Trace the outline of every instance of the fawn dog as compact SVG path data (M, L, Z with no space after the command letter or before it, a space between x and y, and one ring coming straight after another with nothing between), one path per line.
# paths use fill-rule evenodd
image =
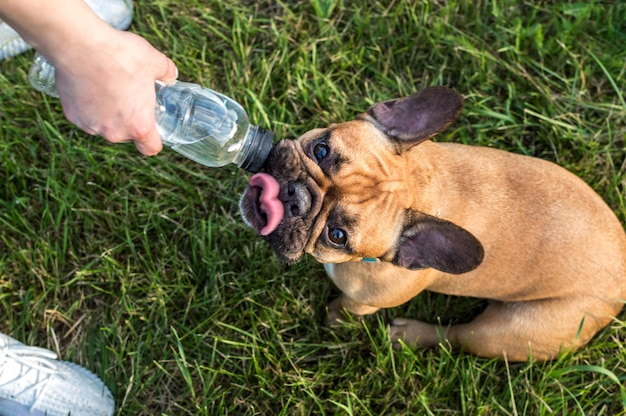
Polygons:
M489 299L488 307L470 323L442 327L411 319L395 318L390 325L390 339L428 348L443 342L484 357L497 357L517 361L553 359L563 351L584 345L619 313L626 298L626 234L618 219L602 199L582 180L554 163L490 148L430 141L457 118L463 106L463 96L449 88L431 87L404 98L377 103L354 120L309 131L296 140L283 140L274 145L262 172L253 176L239 204L245 221L268 240L281 260L295 262L306 252L325 265L327 273L344 295L330 303L329 321L338 320L345 311L359 316L405 303L424 290Z

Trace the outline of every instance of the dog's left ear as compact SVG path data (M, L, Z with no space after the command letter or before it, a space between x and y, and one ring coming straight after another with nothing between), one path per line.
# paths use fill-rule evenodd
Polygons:
M483 246L471 233L453 223L422 214L413 213L403 231L392 263L405 268L413 270L427 268L433 268L446 273L455 274L462 274L473 270L480 265L484 256Z
M371 122L379 129L391 137L398 140L403 146L407 144L412 146L432 137L447 128L459 115L463 106L463 96L457 92L447 87L430 87L407 97L378 103L369 108L360 118Z

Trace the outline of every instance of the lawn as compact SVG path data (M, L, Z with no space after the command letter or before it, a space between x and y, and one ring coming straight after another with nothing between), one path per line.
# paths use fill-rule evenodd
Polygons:
M0 64L0 330L26 343L49 348L97 373L113 391L118 415L611 415L626 414L626 313L600 333L588 347L551 362L516 364L487 360L441 348L430 350L392 349L385 331L386 322L397 314L446 323L471 316L481 305L481 301L423 293L411 303L335 329L324 327L326 303L338 294L322 268L308 257L289 267L278 262L270 247L244 225L236 205L250 175L233 167L210 169L192 162L167 149L154 158L142 157L131 144L111 145L82 133L65 120L58 101L31 90L26 77L34 53L30 52ZM135 2L136 14L130 30L143 36L177 62L181 80L203 84L233 97L247 109L253 122L276 132L277 139L297 137L308 129L350 119L377 101L403 96L429 85L449 85L465 95L467 104L460 118L439 140L494 147L553 161L578 174L599 193L626 224L626 3L619 1L416 1L405 0L357 2L337 0L281 1L146 0Z

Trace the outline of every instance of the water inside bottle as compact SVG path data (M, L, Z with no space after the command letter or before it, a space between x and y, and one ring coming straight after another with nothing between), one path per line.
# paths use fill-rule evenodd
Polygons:
M180 144L171 147L181 154L199 163L209 167L219 167L224 166L230 163L239 163L243 157L243 145L244 139L247 133L248 129L241 129L232 136L234 142L229 146L225 147L221 144L212 136L207 136L200 140L195 142L182 145Z
M161 96L159 100L162 105L159 123L161 136L165 144L180 153L206 166L217 167L239 162L242 157L241 151L244 146L244 138L248 131L248 118L243 108L225 96L195 87L187 88L166 88L160 91Z

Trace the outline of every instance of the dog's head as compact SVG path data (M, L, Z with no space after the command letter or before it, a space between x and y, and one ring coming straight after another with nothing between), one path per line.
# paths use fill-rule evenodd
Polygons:
M425 172L422 178L410 177L411 165L421 161L407 156L416 146L446 128L458 117L463 105L463 97L453 90L442 87L431 87L405 98L375 104L355 120L309 131L296 140L282 140L274 146L264 166L265 172L253 176L240 202L241 211L246 222L269 241L281 259L292 263L308 252L320 262L333 263L374 258L411 269L433 268L449 273L463 273L476 268L483 258L483 247L473 235L450 222L425 214L416 208L428 203L428 195L420 195L420 181L427 181L434 172Z

